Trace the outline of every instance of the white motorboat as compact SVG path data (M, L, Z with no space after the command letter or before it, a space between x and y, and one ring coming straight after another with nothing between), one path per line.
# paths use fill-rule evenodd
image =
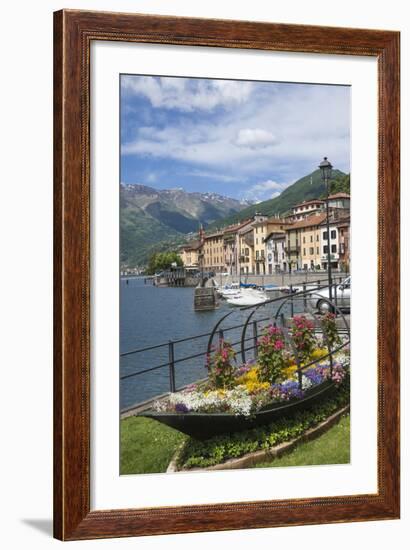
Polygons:
M226 285L223 287L219 287L217 290L218 294L224 298L227 299L241 294L241 290L239 284L240 283L233 283L230 285Z
M227 299L227 303L231 305L240 307L256 305L260 304L264 302L268 299L267 295L263 292L258 290L250 289L241 289L240 293L231 297Z

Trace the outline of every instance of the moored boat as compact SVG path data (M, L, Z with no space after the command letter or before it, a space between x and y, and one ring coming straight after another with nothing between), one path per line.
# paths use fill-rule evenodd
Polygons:
M267 295L262 291L251 289L242 289L238 294L234 295L227 299L227 303L233 306L242 307L247 306L251 306L261 304L268 299Z

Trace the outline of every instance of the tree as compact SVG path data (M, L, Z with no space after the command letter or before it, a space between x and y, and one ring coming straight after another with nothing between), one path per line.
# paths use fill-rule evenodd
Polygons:
M350 174L347 174L336 178L330 182L330 194L334 194L340 192L350 194Z
M147 272L149 274L153 274L157 272L169 269L175 262L177 266L182 266L183 262L177 252L167 251L169 252L164 252L156 253L152 254L149 260Z

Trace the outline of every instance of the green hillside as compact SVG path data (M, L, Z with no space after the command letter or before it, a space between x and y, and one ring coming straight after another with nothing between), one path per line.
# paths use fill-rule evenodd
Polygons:
M165 236L171 241L181 235L176 231L174 231L141 209L134 206L131 208L125 208L121 210L120 225L121 253L121 262L133 265L137 265L145 263L151 252L157 248L159 242L164 241Z
M325 186L321 178L321 174L319 168L317 170L306 176L298 180L287 188L277 197L255 204L244 209L238 213L230 216L221 221L215 222L212 227L221 227L250 218L257 212L269 216L286 213L296 204L306 200L324 197L325 191ZM331 187L331 192L335 192L343 190L349 193L350 185L350 177L339 170L333 170L333 177L330 183Z

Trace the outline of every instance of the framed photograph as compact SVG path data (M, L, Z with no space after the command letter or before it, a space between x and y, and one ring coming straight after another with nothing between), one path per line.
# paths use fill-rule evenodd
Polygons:
M399 518L399 213L399 32L67 10L54 13L54 308L54 537L70 540Z

